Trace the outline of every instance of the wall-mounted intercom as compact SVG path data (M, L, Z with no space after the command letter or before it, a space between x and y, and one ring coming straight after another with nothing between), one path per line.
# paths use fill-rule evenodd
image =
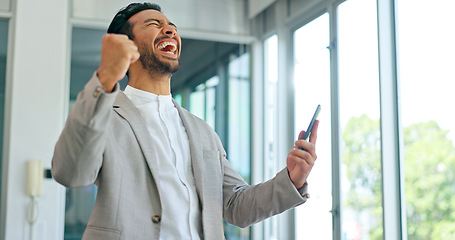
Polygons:
M35 159L28 161L28 176L27 195L33 197L37 197L41 195L42 191L42 183L44 176L43 165L42 160Z
M30 224L30 240L34 240L34 231L35 227L34 224L38 221L39 213L39 205L38 198L42 193L42 184L44 176L43 165L42 160L37 159L33 159L28 161L27 178L27 195L32 199L28 207L28 211L27 218Z

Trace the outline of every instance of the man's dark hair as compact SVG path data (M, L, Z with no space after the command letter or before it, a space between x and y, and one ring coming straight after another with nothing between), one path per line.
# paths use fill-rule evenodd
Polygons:
M128 22L129 18L141 11L150 9L155 10L161 12L161 7L157 4L145 2L143 3L132 3L125 7L119 10L119 12L115 15L108 28L107 32L109 33L124 34L128 36L132 41L134 38L132 31L132 24Z

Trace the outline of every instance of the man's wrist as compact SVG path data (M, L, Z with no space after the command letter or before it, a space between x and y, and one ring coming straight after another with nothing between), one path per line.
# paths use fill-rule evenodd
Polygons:
M290 175L289 169L287 169L287 171L289 179L296 189L299 189L303 187L306 182L306 181L302 183L298 184L300 183L295 183L292 179Z
M115 90L116 82L114 81L107 80L107 77L98 69L96 73L96 75L98 78L100 82L103 86L105 90L105 92L110 93Z

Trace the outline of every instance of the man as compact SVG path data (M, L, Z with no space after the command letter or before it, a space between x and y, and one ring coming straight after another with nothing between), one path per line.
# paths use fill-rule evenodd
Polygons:
M306 180L316 159L315 149L318 121L315 125L309 142L298 140L287 156L287 166L272 179L259 185L249 186L233 169L226 158L226 154L216 133L204 122L179 106L170 96L170 79L173 73L178 70L181 42L176 26L163 15L158 5L147 3L134 3L119 11L109 27L108 32L102 39L101 61L98 70L80 93L55 148L52 164L52 171L54 179L67 187L80 187L95 183L99 188L93 211L82 239L220 239L224 238L222 219L241 227L245 227L305 202L308 196ZM129 84L124 92L120 91L118 83L126 73L129 78Z

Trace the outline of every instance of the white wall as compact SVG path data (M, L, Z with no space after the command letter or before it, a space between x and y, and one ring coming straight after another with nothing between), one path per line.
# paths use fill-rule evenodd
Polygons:
M4 164L7 168L6 187L6 216L4 216L5 232L1 234L0 238L11 240L31 239L29 235L30 227L26 217L27 207L31 200L26 194L27 170L27 161L32 158L42 159L46 168L50 168L53 148L63 126L63 122L67 100L67 62L68 36L68 2L60 0L19 0L11 2L12 15L10 29L10 40L8 52L9 62L6 87L5 120L5 127ZM35 226L35 239L51 240L63 239L64 189L54 181L48 179L43 181L43 190L42 195L39 199L39 218Z

